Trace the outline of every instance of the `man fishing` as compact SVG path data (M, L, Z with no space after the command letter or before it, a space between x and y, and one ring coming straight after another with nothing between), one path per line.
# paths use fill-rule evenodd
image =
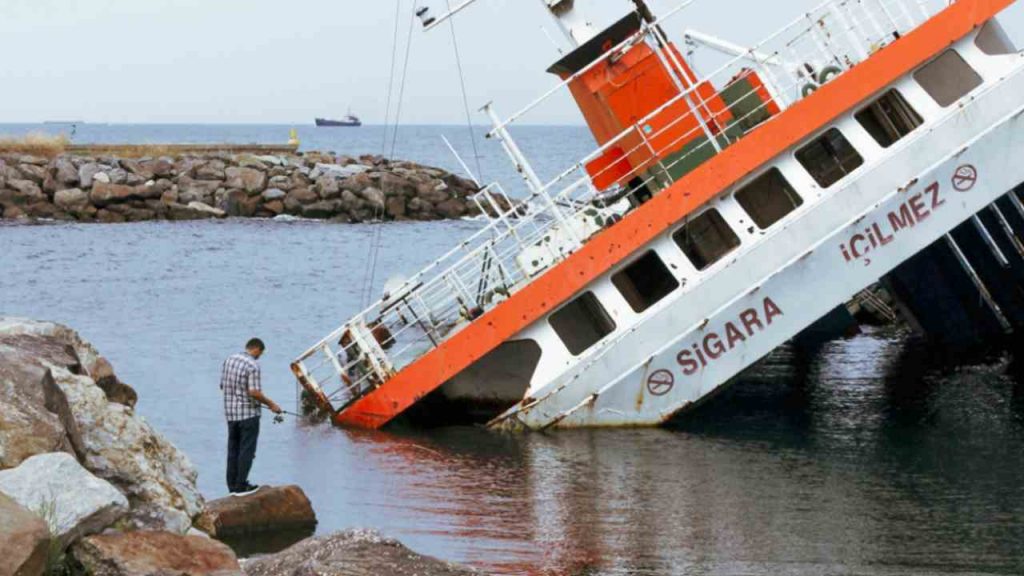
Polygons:
M261 404L276 414L281 415L284 411L261 391L261 371L258 360L265 350L265 345L259 338L253 338L247 342L245 352L232 355L226 359L223 365L220 386L223 392L225 414L228 425L227 471L226 476L228 489L232 495L240 496L256 492L260 487L249 483L248 477L255 455L260 426Z

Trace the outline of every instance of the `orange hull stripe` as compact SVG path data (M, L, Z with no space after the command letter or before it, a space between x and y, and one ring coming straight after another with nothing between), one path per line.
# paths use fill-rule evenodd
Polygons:
M336 417L340 425L377 429L518 332L545 315L706 202L789 149L928 60L1012 4L1014 0L960 0L918 28L882 50L766 124L680 180L586 244L581 249L467 327L398 373L395 377Z

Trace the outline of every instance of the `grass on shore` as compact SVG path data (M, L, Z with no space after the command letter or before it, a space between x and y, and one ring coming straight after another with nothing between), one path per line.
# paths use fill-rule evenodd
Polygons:
M0 153L23 154L52 158L65 152L70 144L69 139L63 135L53 135L34 133L18 138L0 138Z
M53 158L62 154L91 155L103 155L124 158L154 157L223 152L235 154L247 153L270 154L296 153L298 145L222 144L72 144L67 136L34 133L22 137L14 138L8 137L0 138L0 154L23 154L48 158Z

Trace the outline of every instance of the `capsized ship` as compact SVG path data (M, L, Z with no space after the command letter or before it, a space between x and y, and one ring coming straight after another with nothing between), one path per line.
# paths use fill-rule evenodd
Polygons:
M883 278L899 277L909 298L929 286L914 287L908 266L930 250L943 249L1005 335L1022 328L1024 320L1007 312L1024 310L1020 297L1024 268L1024 205L1015 189L1024 179L1024 60L996 19L1011 0L828 0L750 49L690 31L684 39L732 55L719 69L701 74L667 34L685 24L691 0L657 16L641 1L623 2L623 18L602 29L592 24L584 0L541 0L573 48L548 70L561 80L556 88L506 121L485 107L495 125L489 136L499 140L531 190L526 209L506 210L501 186L493 183L475 197L492 217L487 226L407 281L389 286L384 297L303 353L291 366L301 386L339 425L377 429L401 418L449 421L470 417L500 430L659 425L692 408L727 385L737 374ZM511 127L560 90L572 94L600 147L549 182L541 181L509 132ZM468 1L445 16L423 22L433 28L472 3ZM965 229L982 243L968 245Z

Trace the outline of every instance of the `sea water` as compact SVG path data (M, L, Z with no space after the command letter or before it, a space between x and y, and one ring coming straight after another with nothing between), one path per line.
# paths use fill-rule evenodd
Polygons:
M277 426L265 418L252 481L273 484L298 483L308 492L320 519L320 534L351 527L373 527L421 552L500 574L872 574L1024 574L1024 377L1014 359L1003 356L955 368L900 330L874 330L854 338L833 342L814 354L782 349L710 404L671 430L587 430L534 434L500 434L477 428L379 432L346 431L289 420ZM288 409L294 409L295 387L288 367L291 360L358 311L392 274L410 274L480 227L478 222L384 223L372 292L364 290L374 225L338 225L304 221L227 220L183 223L0 225L0 314L63 322L77 329L111 360L119 376L139 391L138 411L187 454L199 470L199 486L209 498L224 496L225 429L218 381L221 361L255 335L269 344L262 362L265 391ZM86 127L93 141L280 141L289 127ZM522 131L546 175L551 178L592 145L579 128L535 128ZM458 169L438 136L459 139L458 127L416 127L400 136L398 156ZM376 152L374 128L326 134L303 129L304 145L347 153ZM517 175L500 167L500 152L481 146L483 173L515 187Z

